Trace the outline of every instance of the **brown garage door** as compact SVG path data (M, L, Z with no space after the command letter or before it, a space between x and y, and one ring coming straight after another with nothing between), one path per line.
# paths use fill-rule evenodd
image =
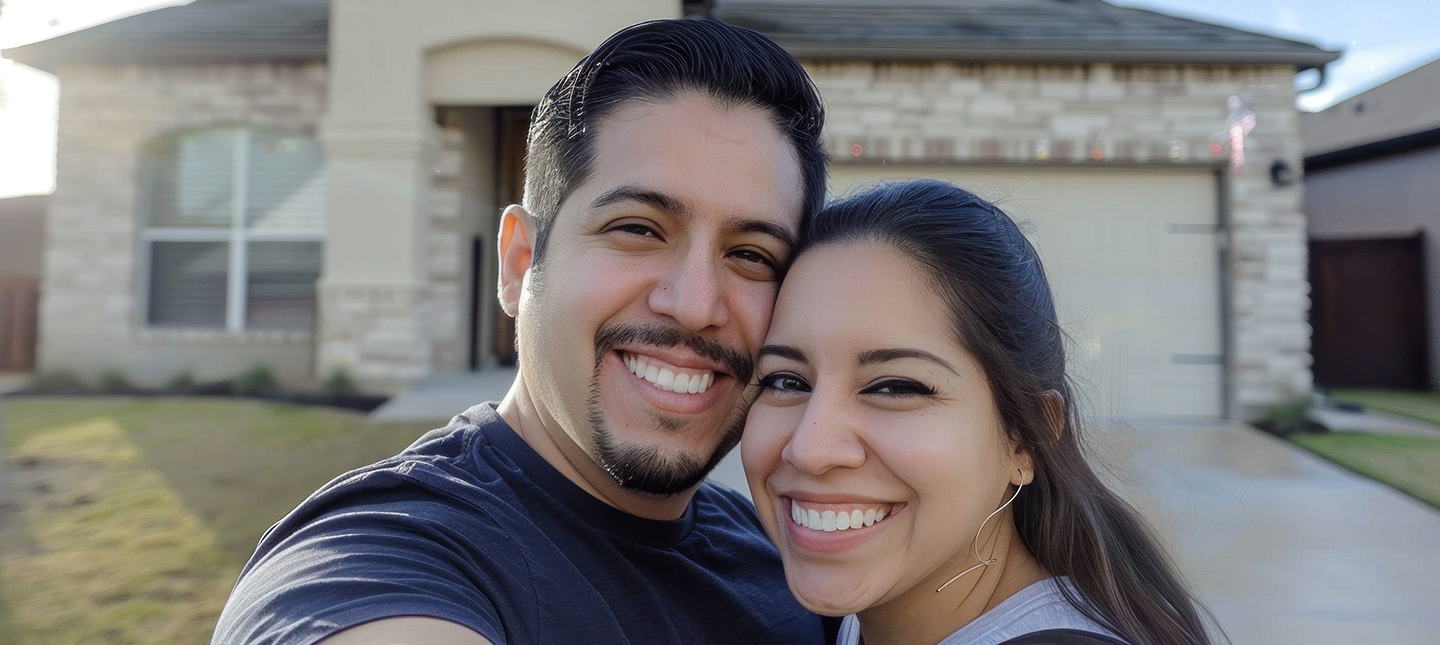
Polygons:
M1310 278L1312 286L1311 321L1315 384L1328 387L1382 387L1424 390L1430 387L1423 265L1423 235L1418 233L1413 237L1310 241Z

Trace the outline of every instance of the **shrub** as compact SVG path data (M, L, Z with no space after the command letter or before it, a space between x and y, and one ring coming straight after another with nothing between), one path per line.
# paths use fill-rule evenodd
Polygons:
M329 377L323 384L323 390L326 395L330 397L336 397L355 394L358 388L353 380L343 368L336 368L331 373Z
M115 369L107 369L99 375L97 383L100 391L109 394L121 394L129 392L134 389L128 379L122 371Z
M164 387L165 391L176 394L189 394L194 392L197 387L197 383L191 371L187 370L179 373L170 378L166 383Z
M1266 408L1262 416L1252 421L1252 424L1266 431L1283 437L1296 432L1307 431L1311 432L1324 429L1308 417L1312 404L1312 398L1308 396L1293 396Z
M26 392L40 394L73 394L86 393L91 389L84 383L70 370L63 368L54 368L34 373L29 381Z
M236 395L249 396L272 394L279 390L279 384L268 367L263 364L257 363L247 371L238 376L232 383L232 393Z

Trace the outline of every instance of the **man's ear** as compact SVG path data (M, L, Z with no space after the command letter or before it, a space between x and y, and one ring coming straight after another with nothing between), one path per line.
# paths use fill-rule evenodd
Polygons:
M499 275L498 298L502 308L508 316L515 317L518 313L518 308L526 274L532 263L534 244L534 219L522 206L512 204L503 211L498 238Z

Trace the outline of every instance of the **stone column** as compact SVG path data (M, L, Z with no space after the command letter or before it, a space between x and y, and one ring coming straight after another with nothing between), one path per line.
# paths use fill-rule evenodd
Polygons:
M364 119L330 116L323 122L322 139L327 151L328 231L323 271L318 290L319 303L317 374L322 380L340 368L367 389L395 392L431 372L431 349L422 304L429 286L426 253L428 234L427 208L436 136L434 125L421 119Z

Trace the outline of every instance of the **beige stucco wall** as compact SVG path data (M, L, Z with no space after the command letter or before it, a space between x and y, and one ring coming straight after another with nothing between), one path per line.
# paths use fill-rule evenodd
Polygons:
M1219 169L1225 160L1210 153L1211 138L1225 129L1230 95L1242 96L1258 121L1245 146L1248 162L1239 177L1223 173L1226 198L1220 208L1228 229L1220 236L1229 246L1222 265L1228 274L1229 340L1226 365L1231 415L1244 415L1280 401L1307 393L1311 388L1305 231L1300 184L1274 188L1268 178L1268 165L1277 158L1300 168L1301 146L1297 130L1291 67L1278 66L1207 67L1189 66L1081 64L809 62L808 66L828 105L826 141L836 163L848 162L857 143L866 162L884 159L946 163L1086 164L1209 165ZM1044 146L1049 159L1041 162L1037 153Z
M41 274L44 243L44 227L45 213L48 197L41 194L0 199L0 276L20 276L37 279Z
M433 119L435 105L484 106L532 104L583 55L620 27L645 20L678 17L681 5L673 0L540 0L496 6L464 0L419 0L403 3L386 0L349 0L332 4L330 109L323 119L322 136L327 152L330 235L319 293L322 314L317 362L321 374L342 366L372 388L396 390L439 369L456 369L454 360L438 355L429 330L452 327L455 312L429 305L437 294L431 277L454 269L436 265L431 231L435 213L454 209L434 201L454 201L453 190L435 190L432 179L448 143Z
M159 384L185 370L200 380L230 378L258 362L268 365L283 382L298 385L312 381L312 334L304 332L151 329L144 324L140 228L140 162L144 145L158 137L185 128L244 124L314 134L325 103L325 69L324 65L250 64L205 66L64 66L57 71L61 84L57 149L57 186L48 210L40 318L39 369L67 369L87 378L116 369L138 384Z

